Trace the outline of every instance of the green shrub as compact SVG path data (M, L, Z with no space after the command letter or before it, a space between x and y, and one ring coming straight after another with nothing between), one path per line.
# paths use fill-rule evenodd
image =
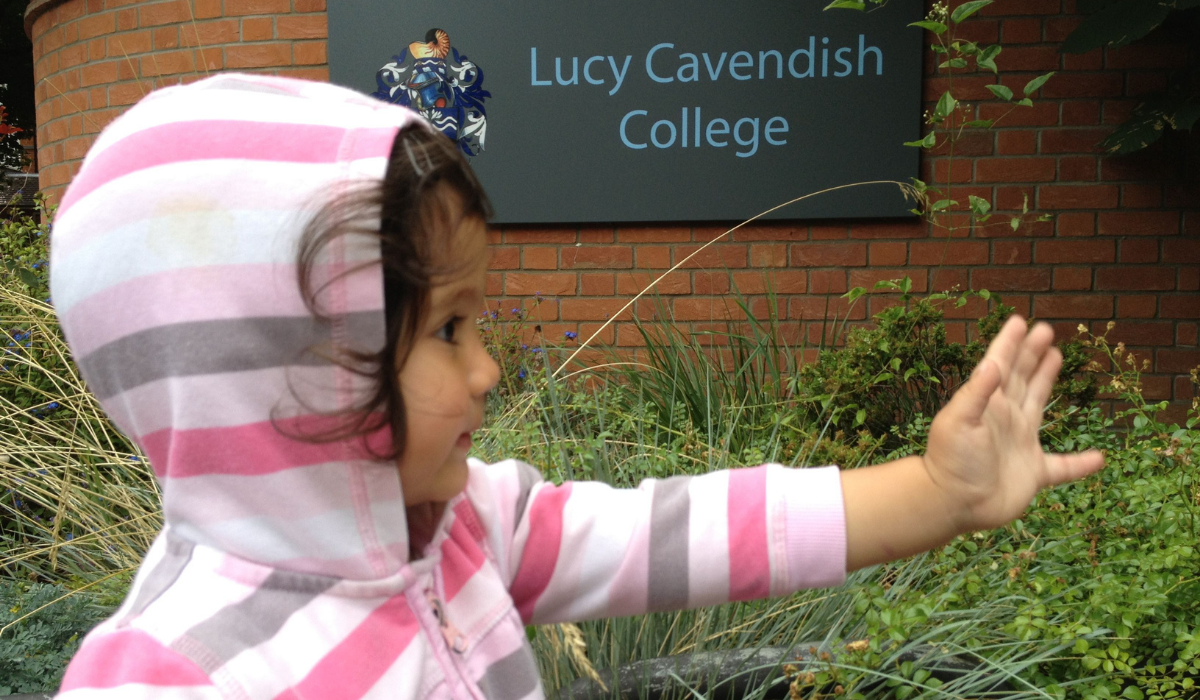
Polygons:
M0 277L6 285L17 284L20 289L37 298L46 298L48 294L48 270L47 266L50 225L41 221L49 221L54 212L46 209L40 194L35 197L37 208L35 212L29 212L12 207L0 208Z
M846 334L844 347L823 349L815 362L801 366L795 385L797 402L807 423L829 419L836 428L849 435L861 429L884 440L883 449L895 452L924 452L915 448L913 439L905 439L906 432L927 430L927 424L967 378L983 356L987 344L1014 309L989 292L939 293L916 299L911 293L911 279L879 282L874 289L900 292L899 303L874 315L874 327L853 328ZM1091 358L1080 341L1059 341L1065 359L1052 398L1060 410L1066 406L1085 404L1096 395L1093 377L1079 373ZM962 308L973 296L986 300L992 308L976 325L976 338L965 344L947 341L943 307L949 303ZM845 295L853 304L867 292L857 287Z
M78 649L84 635L113 611L114 606L92 594L76 593L61 585L9 581L0 579L0 695L53 691L59 686L67 663Z
M48 220L52 213L46 210L39 195L37 199L38 211L31 213L12 208L0 209L0 287L46 305L50 303L47 268L50 225L39 222L39 216ZM25 371L34 345L42 332L59 333L57 323L39 327L35 319L30 318L25 303L15 303L8 293L0 297L0 342L4 347L0 357L0 395L20 408L30 410L45 409L45 405L38 407L39 394L57 389L46 380L47 373ZM53 374L65 368L66 358L38 357L38 364Z

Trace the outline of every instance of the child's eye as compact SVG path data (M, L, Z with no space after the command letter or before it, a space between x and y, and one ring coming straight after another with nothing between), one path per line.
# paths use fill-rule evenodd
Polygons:
M436 337L443 341L451 343L455 342L456 332L462 317L454 317L441 326L435 333Z

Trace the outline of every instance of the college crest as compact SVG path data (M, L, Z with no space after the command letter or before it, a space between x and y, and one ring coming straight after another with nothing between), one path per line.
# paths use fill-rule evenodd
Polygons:
M482 69L451 45L447 31L435 28L427 31L424 41L413 42L376 73L377 89L372 95L387 102L403 105L417 112L441 132L456 142L464 153L472 157L484 150L486 133L486 111L483 102L492 95L482 88L484 78Z

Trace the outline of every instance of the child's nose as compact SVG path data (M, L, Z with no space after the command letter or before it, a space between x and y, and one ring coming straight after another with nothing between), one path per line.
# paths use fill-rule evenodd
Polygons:
M497 363L490 355L481 341L476 347L476 355L474 359L472 377L472 390L478 397L486 394L498 384L500 371Z

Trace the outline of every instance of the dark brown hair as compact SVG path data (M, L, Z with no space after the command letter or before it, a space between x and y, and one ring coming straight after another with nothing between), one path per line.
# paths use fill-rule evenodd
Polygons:
M299 287L308 310L319 320L330 321L319 305L319 295L333 280L318 282L315 270L324 249L339 238L351 234L378 237L381 251L386 319L385 344L377 353L346 349L322 355L344 368L368 379L372 388L363 400L337 415L337 426L323 433L303 435L300 439L311 442L333 442L358 437L366 438L386 425L391 427L392 445L382 455L368 444L367 453L381 460L399 459L406 445L406 410L397 379L428 310L430 288L439 277L450 275L469 261L452 262L450 235L464 218L477 217L486 221L491 217L491 207L483 189L455 142L419 123L400 130L394 140L383 180L352 187L329 200L306 226L299 241L297 263Z

